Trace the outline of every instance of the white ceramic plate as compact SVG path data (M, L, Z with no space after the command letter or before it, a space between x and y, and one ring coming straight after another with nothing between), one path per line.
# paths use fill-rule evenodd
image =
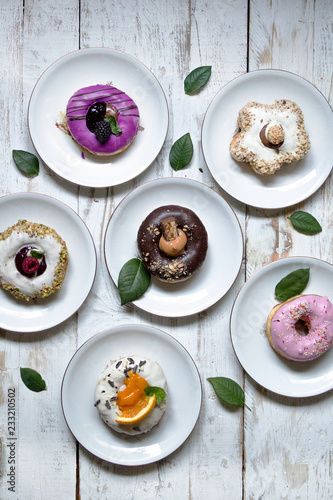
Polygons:
M233 80L220 90L209 106L202 126L202 145L204 157L212 175L224 190L240 201L252 206L270 209L286 207L300 202L310 196L323 184L330 173L333 162L333 149L327 146L331 141L331 132L333 128L333 114L328 102L314 86L304 79L292 73L278 70L260 70L245 74ZM231 156L229 149L230 143L237 129L237 119L240 109L249 101L271 104L276 99L289 99L295 101L303 110L305 125L311 139L311 149L305 158L297 163L285 165L276 174L268 176L259 176L245 163L236 162Z
M112 279L117 285L120 269L130 259L138 256L137 241L137 233L141 223L149 213L160 206L174 204L186 207L194 211L202 221L208 234L208 249L205 261L199 270L189 279L181 283L164 283L154 278L145 294L133 303L140 308L152 314L169 317L182 317L197 313L209 307L225 295L234 282L239 272L243 256L243 236L237 217L227 202L217 193L205 185L193 180L182 178L166 178L149 182L140 186L127 195L117 207L110 220L106 231L104 245L106 263Z
M140 174L155 160L163 145L168 130L168 107L164 93L158 81L146 66L131 56L115 50L106 48L89 48L70 53L57 60L40 77L31 95L28 112L28 123L31 139L37 152L45 163L60 176L76 184L93 187L114 186L129 180ZM95 84L106 84L111 81L118 88L130 95L139 107L140 115L140 125L145 129L140 131L131 146L124 152L114 156L101 158L88 154L82 155L82 150L70 137L59 130L55 124L61 112L65 113L68 100L78 89Z
M27 302L15 299L11 294L0 287L0 328L13 331L26 332L40 331L59 324L74 314L84 301L89 293L95 278L96 268L96 251L91 235L81 218L70 208L61 202L48 196L34 193L19 193L0 197L0 233L21 219L44 224L54 229L65 241L68 249L69 259L66 274L60 290L46 299L40 299L36 301Z
M194 362L183 346L171 336L155 328L142 325L121 325L104 331L94 336L81 346L71 360L65 372L62 385L62 406L65 419L70 430L83 447L96 456L112 463L123 465L140 465L152 463L167 456L181 446L190 434L196 423L201 409L202 391L200 377ZM94 406L94 392L99 375L112 360L135 354L145 356L160 364L165 374L168 386L168 402L166 411L161 421L149 433L135 436L129 436L115 432L102 421L97 410Z
M278 394L293 397L306 397L316 395L327 391L333 388L333 347L318 359L308 362L295 362L287 360L274 351L267 338L266 331L266 320L271 310L279 302L274 299L275 286L283 277L299 268L310 268L310 277L309 282L302 294L315 294L326 296L333 301L333 266L327 262L307 257L290 257L272 263L264 267L254 274L244 285L236 299L233 307L230 322L231 339L236 355L244 369L254 380L264 387Z

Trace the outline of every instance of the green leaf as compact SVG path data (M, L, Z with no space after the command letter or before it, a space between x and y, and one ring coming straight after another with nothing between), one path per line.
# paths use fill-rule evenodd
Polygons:
M111 128L111 133L117 136L118 136L122 133L122 129L119 126L114 116L111 116L107 117L103 120L109 123Z
M45 252L34 250L30 250L30 256L36 258L36 259L40 259L44 256Z
M46 385L40 374L36 371L30 368L20 368L20 372L21 378L26 387L32 391L37 392L42 392L40 391L46 390Z
M285 301L294 296L301 294L305 288L309 280L310 272L309 268L295 270L286 276L276 285L275 290L275 298L281 301Z
M118 288L121 299L121 305L123 305L137 299L142 296L149 287L151 278L149 272L145 269L141 260L136 258L133 258L124 264L124 265L120 271L118 279Z
M148 396L152 396L154 393L156 396L156 404L158 404L162 402L165 398L166 397L166 393L163 388L152 386L146 386L144 390L146 395Z
M22 174L28 177L36 177L39 173L39 161L37 157L33 154L22 150L13 150L12 153L13 159L16 165Z
M308 213L303 211L295 211L289 218L294 228L298 231L306 234L313 235L318 233L322 231L322 227L321 226L315 217Z
M244 404L251 412L251 410L245 403L245 398L243 389L236 382L229 378L223 377L215 377L207 379L213 387L216 394L221 401L228 403L232 405L239 405Z
M184 89L186 94L191 94L199 92L207 83L211 75L211 66L202 66L195 69L185 78L184 83Z
M173 145L170 151L169 157L169 161L172 168L176 171L180 170L187 166L190 162L192 158L193 154L193 144L191 138L190 133L187 133L176 141Z

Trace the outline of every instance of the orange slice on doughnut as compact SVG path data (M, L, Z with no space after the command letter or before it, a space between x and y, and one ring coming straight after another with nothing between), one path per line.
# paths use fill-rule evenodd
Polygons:
M143 420L147 416L149 415L154 408L156 403L156 395L148 396L146 395L144 390L149 384L145 379L136 373L129 371L129 378L125 379L124 384L126 386L123 390L118 392L117 399L117 405L122 412L116 420L117 423L124 425L131 425L136 424Z
M140 422L151 413L155 406L156 402L156 396L154 393L153 396L145 396L140 399L136 404L129 408L123 411L121 415L116 420L117 423L125 425L131 425L136 424Z

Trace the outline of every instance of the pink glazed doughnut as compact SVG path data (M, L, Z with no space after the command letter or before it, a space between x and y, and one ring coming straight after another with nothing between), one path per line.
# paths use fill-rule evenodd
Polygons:
M70 133L76 142L93 154L102 156L113 155L124 150L130 145L137 134L139 127L139 123L140 117L138 107L130 97L122 91L110 85L96 85L83 88L74 93L68 102L66 112L66 118ZM101 143L97 138L95 132L90 130L87 125L87 115L90 108L97 103L101 103L106 109L106 115L105 112L97 119L103 122L105 117L114 116L117 122L121 132L118 136L112 133L106 141Z
M279 354L288 359L296 361L309 361L317 358L323 354L332 346L333 338L333 306L327 297L323 297L318 295L299 295L275 306L270 313L268 317L266 330L270 344Z

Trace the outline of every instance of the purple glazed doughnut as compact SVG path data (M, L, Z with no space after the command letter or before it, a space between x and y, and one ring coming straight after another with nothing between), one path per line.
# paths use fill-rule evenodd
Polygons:
M69 130L72 136L77 143L95 155L107 156L116 154L124 150L130 145L137 134L139 127L139 121L140 117L138 107L130 97L122 91L110 85L95 85L83 88L74 93L68 102L66 112L66 117ZM87 115L91 114L90 108L100 102L101 108L105 107L105 111L99 117L99 122L104 122L105 117L114 116L121 131L118 136L112 133L108 139L101 143L97 138L94 128L87 125ZM107 126L107 121L103 124Z

